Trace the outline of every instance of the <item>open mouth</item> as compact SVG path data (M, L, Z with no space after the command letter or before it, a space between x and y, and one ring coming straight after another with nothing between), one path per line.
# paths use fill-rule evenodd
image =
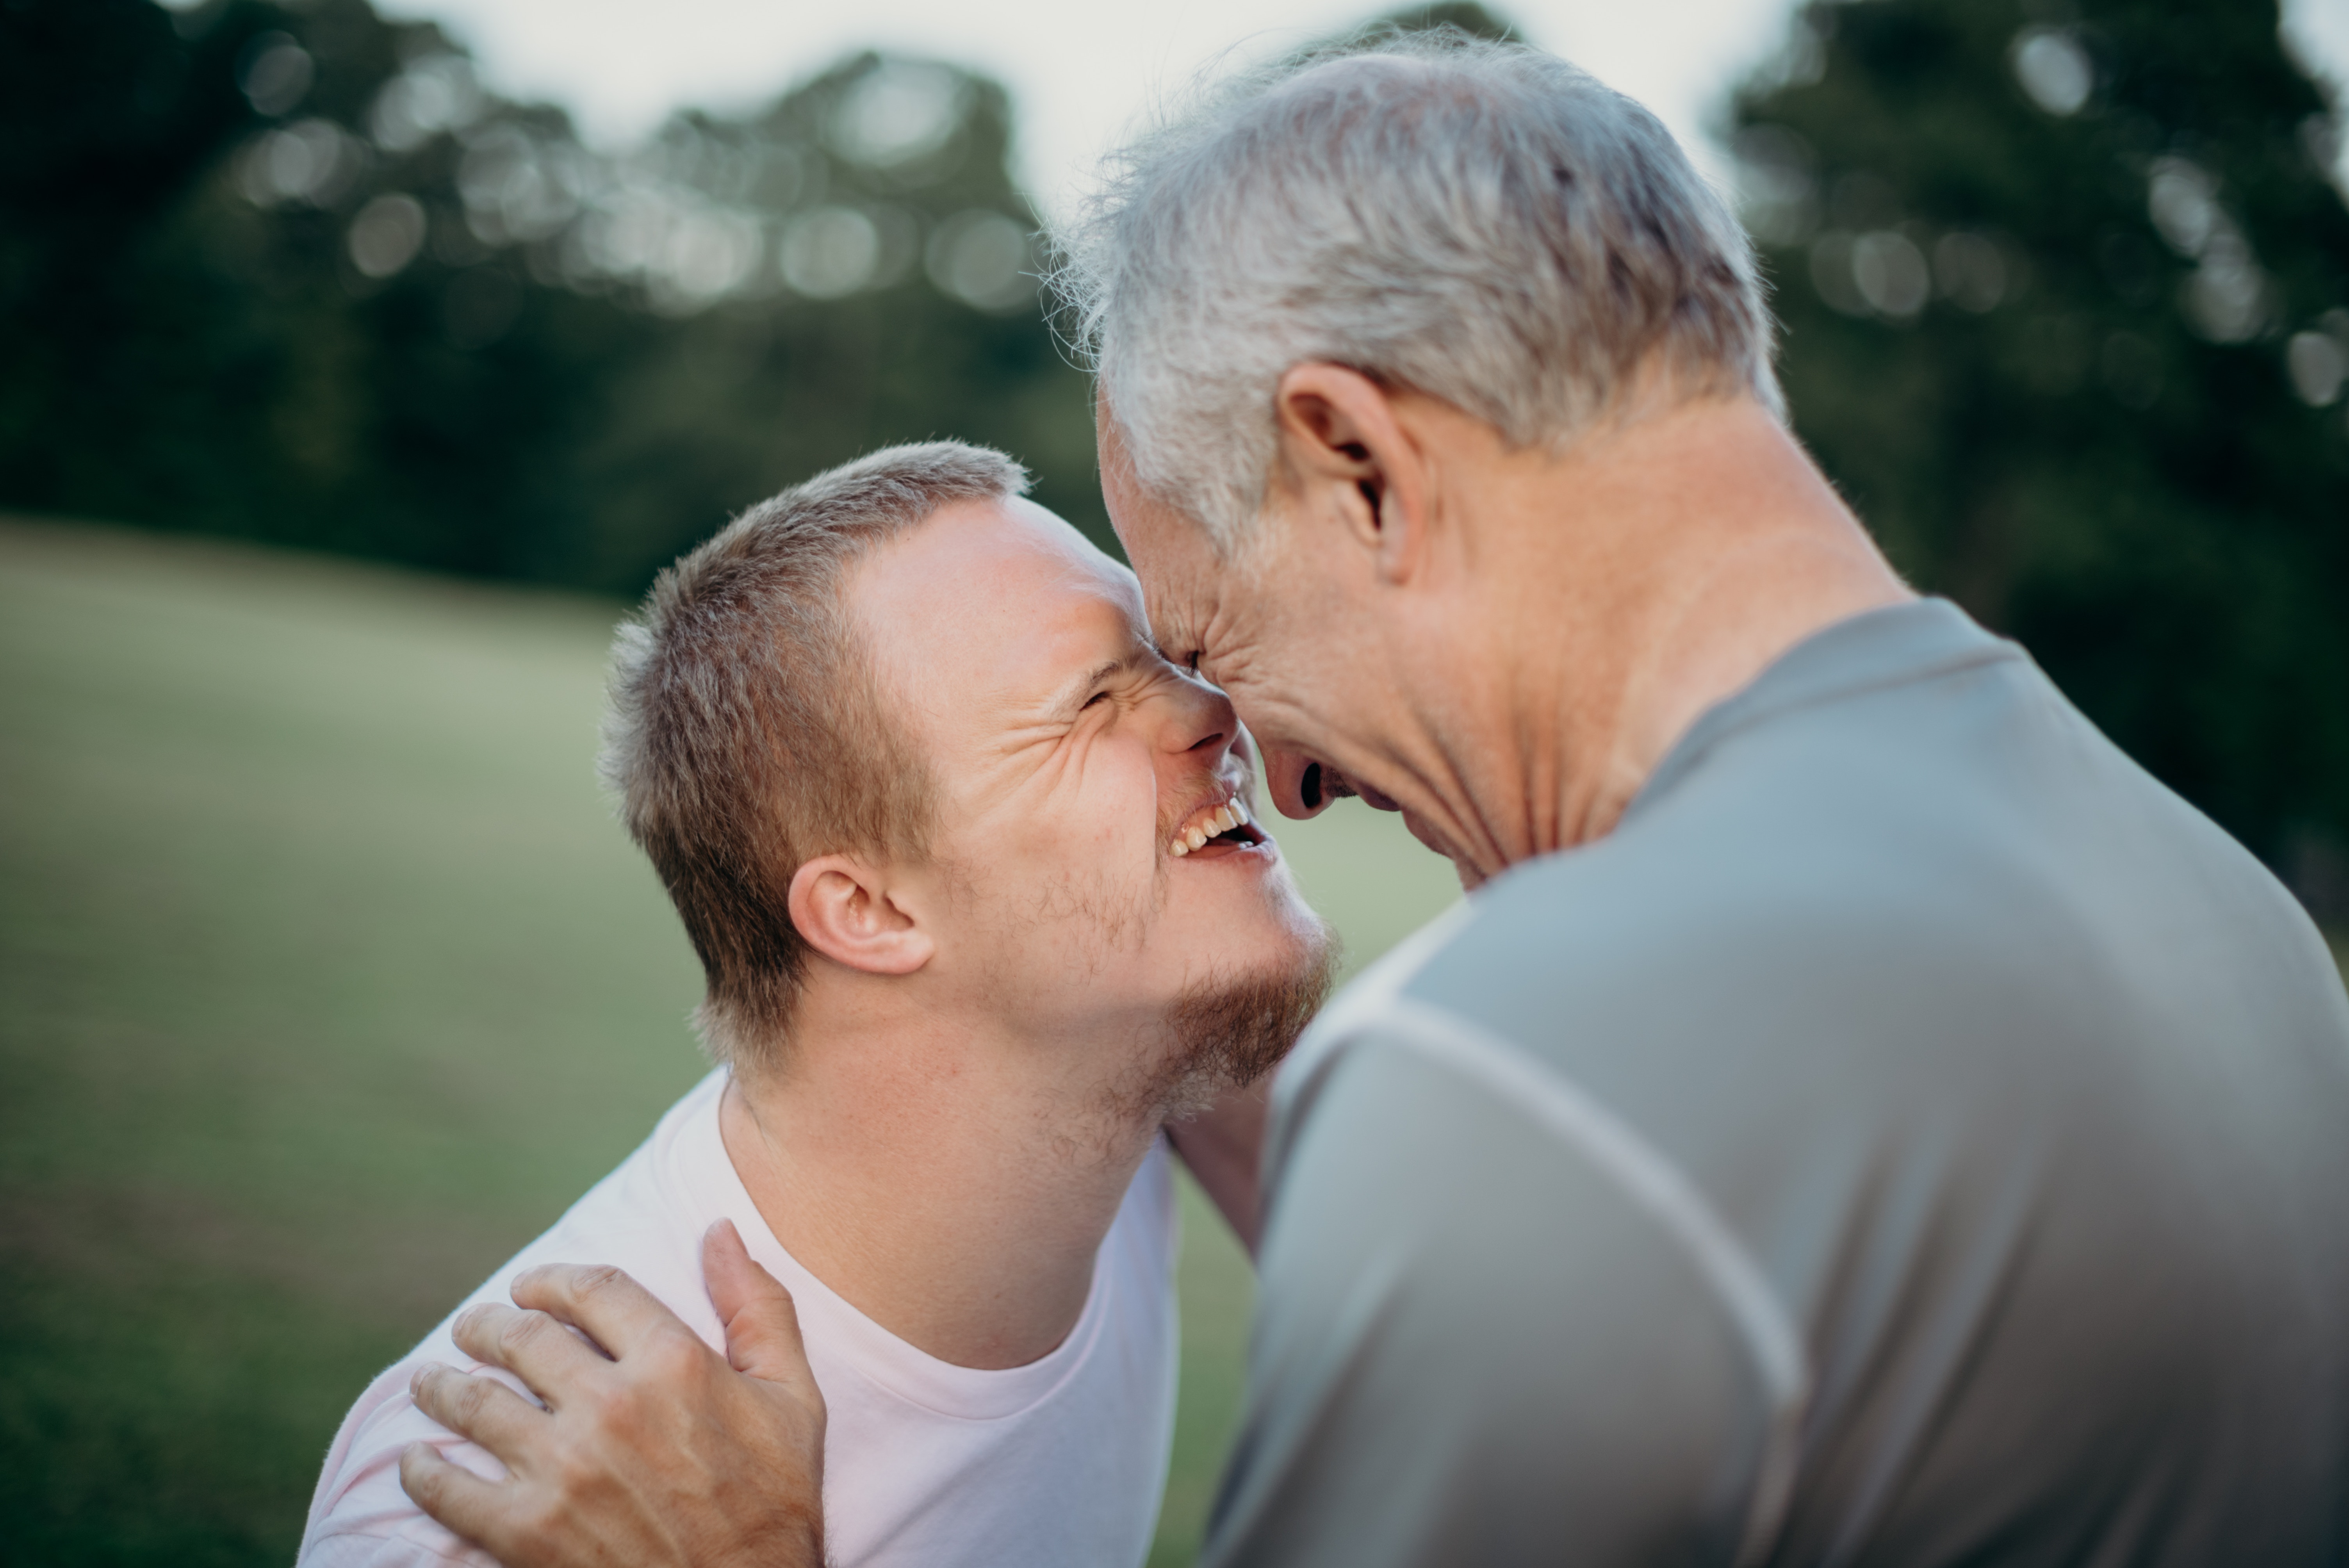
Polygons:
M1251 849L1269 842L1268 836L1255 825L1246 802L1237 796L1195 810L1174 835L1168 851L1176 858L1196 855L1211 856Z

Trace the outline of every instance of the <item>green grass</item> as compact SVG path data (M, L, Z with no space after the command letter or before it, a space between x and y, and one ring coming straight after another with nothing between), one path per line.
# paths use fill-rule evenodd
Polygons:
M655 881L610 819L591 777L604 650L616 605L104 531L0 526L0 1560L45 1563L245 1564L290 1559L325 1443L363 1383L627 1150L702 1068L684 1021L698 971ZM1183 1398L1156 1565L1190 1561L1239 1401L1251 1277L1231 1239L1186 1188ZM1352 804L1282 835L1306 882L1365 961L1454 896L1448 868Z

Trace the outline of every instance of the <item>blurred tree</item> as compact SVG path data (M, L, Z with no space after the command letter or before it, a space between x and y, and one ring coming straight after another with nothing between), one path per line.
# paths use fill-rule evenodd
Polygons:
M741 119L684 114L626 158L590 153L558 111L494 100L436 27L381 21L363 0L213 0L170 13L145 0L0 0L0 504L236 533L459 570L628 592L728 512L812 470L886 441L951 433L1004 445L1040 470L1040 499L1107 537L1092 476L1085 380L1059 359L1036 310L1031 214L1004 172L1009 109L999 88L946 65L864 55ZM1782 59L1740 95L1733 116L1745 210L1775 280L1797 427L1909 573L2024 641L2091 715L2137 756L2292 873L2312 901L2349 907L2340 845L2349 839L2349 438L2339 399L2349 364L2349 215L2331 182L2339 122L2279 46L2272 0L1875 0L1804 8ZM1385 20L1502 36L1508 24L1476 4L1409 6Z
M1089 382L1061 357L1040 315L1032 214L1007 181L1009 107L999 87L943 65L865 55L844 63L742 124L690 115L673 122L644 158L677 188L769 228L774 274L748 283L716 307L686 316L607 393L607 411L583 464L598 522L585 576L608 579L653 539L667 552L707 531L705 517L885 441L949 436L1004 447L1039 471L1038 499L1114 548L1095 480ZM637 211L621 198L574 233L589 275L636 266ZM654 308L678 310L678 285L692 284L691 248L717 232L708 213L672 224L663 265L686 261L686 269L646 274Z
M886 442L947 433L1001 445L1040 470L1039 499L1107 538L1093 475L1086 381L1058 356L1038 308L1031 213L1005 170L1009 108L995 85L947 66L867 54L741 120L683 114L628 157L603 158L582 147L560 111L499 101L481 89L464 56L432 25L386 23L362 0L216 0L169 13L144 0L0 0L0 505L245 535L449 569L629 593L729 513L813 470Z
M2339 854L2349 835L2349 434L2340 400L2349 356L2349 212L2333 181L2339 121L2281 46L2273 0L1902 0L1815 4L1800 12L1785 54L1737 98L1734 140L1745 213L1775 281L1785 383L1796 428L1909 574L2023 642L2089 716L2148 767L2287 872L2312 903L2348 914Z

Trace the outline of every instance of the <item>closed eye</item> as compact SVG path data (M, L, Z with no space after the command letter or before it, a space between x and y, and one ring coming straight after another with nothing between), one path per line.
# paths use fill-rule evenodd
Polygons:
M1110 694L1105 691L1095 692L1081 707L1087 708L1108 700Z

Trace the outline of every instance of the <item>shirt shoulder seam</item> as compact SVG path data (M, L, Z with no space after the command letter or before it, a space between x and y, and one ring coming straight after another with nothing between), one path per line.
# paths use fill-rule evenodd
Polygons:
M2027 655L2009 643L1994 642L1986 646L1964 650L1918 666L1884 672L1837 683L1825 689L1806 691L1743 706L1735 697L1701 718L1637 793L1622 815L1626 824L1647 805L1667 794L1696 764L1723 743L1769 720L1823 706L1903 686L1921 684L1982 666L2024 661ZM1718 717L1716 726L1705 721Z

